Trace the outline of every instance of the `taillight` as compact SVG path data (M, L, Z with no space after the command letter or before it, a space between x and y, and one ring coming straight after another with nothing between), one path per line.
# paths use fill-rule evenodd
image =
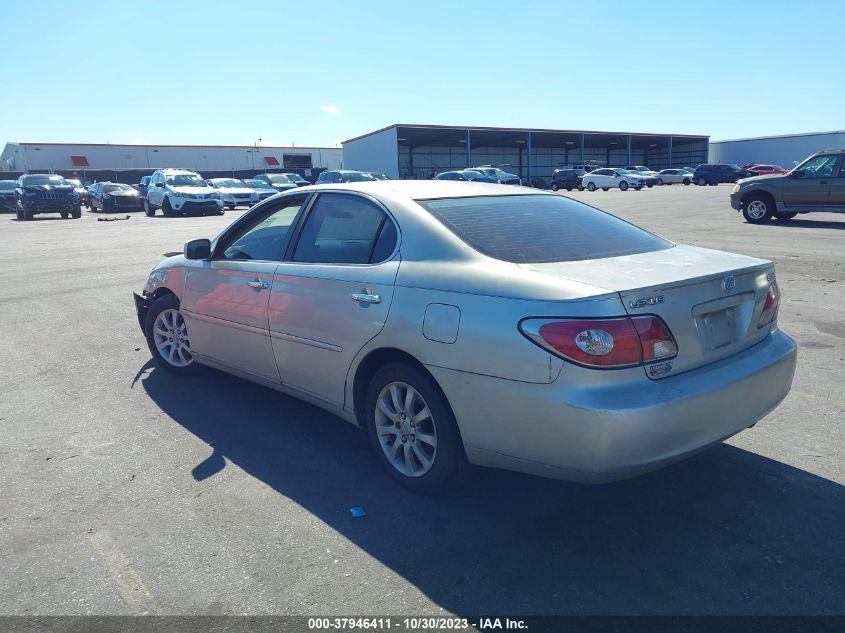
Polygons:
M758 321L758 328L761 328L771 323L776 319L779 306L779 291L776 283L772 283L768 290L761 315Z
M635 366L659 360L667 360L677 355L677 344L665 323L657 316L639 316L631 318L627 317L603 319L582 319L540 320L528 319L520 324L521 331L539 345L556 354L584 366L603 368L618 368Z

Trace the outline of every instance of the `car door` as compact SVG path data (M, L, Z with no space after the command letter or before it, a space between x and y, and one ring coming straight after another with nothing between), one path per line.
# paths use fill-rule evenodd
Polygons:
M392 300L395 280L400 261L398 250L399 235L396 224L384 207L368 196L351 192L327 192L318 194L307 212L295 244L290 247L288 258L276 268L270 297L269 322L272 345L283 384L339 405L344 403L344 387L348 370L355 356L384 326Z
M804 206L823 207L830 205L831 184L838 167L839 156L835 154L822 154L813 157L806 161L783 181L783 201L786 205L798 207ZM797 172L801 172L801 177L797 177Z
M830 183L829 198L829 205L834 208L830 210L845 211L845 156L840 156L840 161L837 174L835 178L831 179Z
M211 259L186 270L184 290L181 307L188 324L192 349L196 354L274 382L280 381L270 340L268 307L274 272L285 252L294 222L308 195L286 197L263 206L254 213L247 214L218 240Z

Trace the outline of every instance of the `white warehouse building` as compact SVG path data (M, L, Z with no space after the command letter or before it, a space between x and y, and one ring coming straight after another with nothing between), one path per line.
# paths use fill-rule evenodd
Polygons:
M342 149L321 147L228 146L178 145L140 145L73 143L26 143L9 142L0 155L0 169L9 172L57 172L66 176L75 172L81 177L89 173L101 179L101 172L117 172L150 173L157 168L176 167L195 170L207 177L218 175L242 176L267 171L285 171L296 172L307 177L328 169L342 168Z
M776 164L789 169L814 153L822 150L837 149L845 149L845 131L826 132L715 141L711 141L709 146L710 162L736 164L742 166L751 163Z

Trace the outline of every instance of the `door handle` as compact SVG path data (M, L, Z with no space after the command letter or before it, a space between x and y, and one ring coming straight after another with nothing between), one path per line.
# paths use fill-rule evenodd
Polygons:
M260 280L255 280L253 281L247 281L247 285L252 288L261 290L270 288L270 284L268 281Z
M377 304L381 302L381 298L377 295L360 293L356 293L351 295L353 301L361 303L373 304Z

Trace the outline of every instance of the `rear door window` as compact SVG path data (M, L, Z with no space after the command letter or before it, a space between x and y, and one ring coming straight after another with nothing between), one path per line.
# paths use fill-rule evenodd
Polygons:
M673 247L672 243L600 210L564 197L552 195L515 195L423 200L417 202L466 243L477 251L493 258L515 263L542 263L586 260L621 256L667 249Z
M328 193L320 195L306 219L293 256L293 261L298 262L337 264L368 264L383 261L393 252L397 239L397 233L394 224L381 209L372 202L360 196Z

